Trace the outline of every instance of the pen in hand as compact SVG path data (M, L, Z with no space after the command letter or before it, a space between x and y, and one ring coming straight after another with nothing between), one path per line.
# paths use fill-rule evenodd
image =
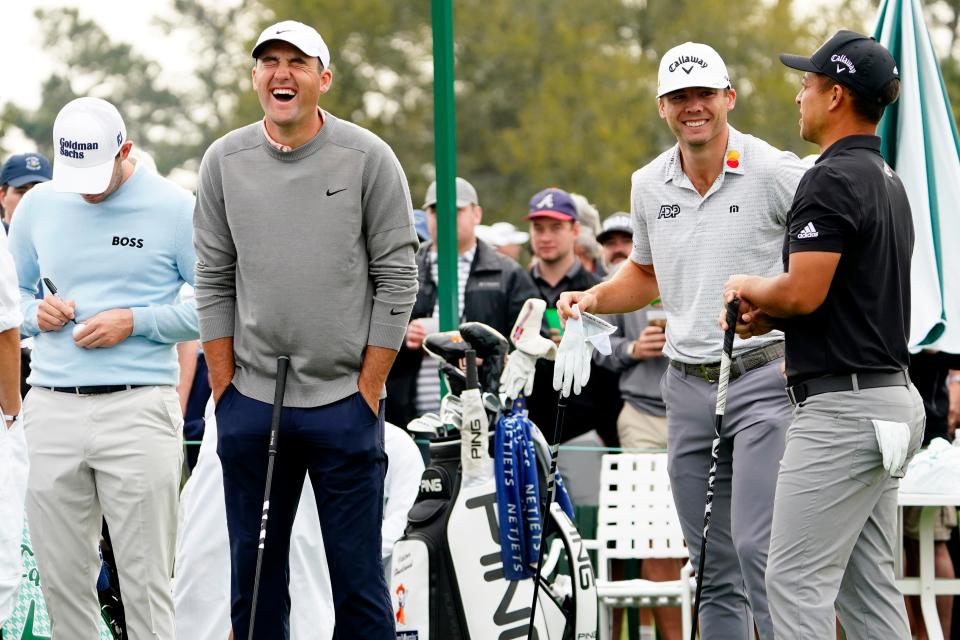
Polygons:
M45 285L52 295L59 297L57 288L49 278L43 277L42 280ZM75 320L71 318L69 321L76 324Z

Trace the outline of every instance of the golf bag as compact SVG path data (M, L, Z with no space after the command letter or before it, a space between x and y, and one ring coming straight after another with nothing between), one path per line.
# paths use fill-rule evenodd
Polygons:
M462 339L450 332L427 337L426 350L443 358L441 366L453 391L464 389L462 423L459 433L434 437L429 445L431 462L422 475L419 496L409 514L407 530L394 549L390 590L399 640L504 640L527 637L534 579L512 581L505 579L500 544L496 484L489 454L491 439L487 424L496 420L498 410L484 400L485 419L478 420L467 399L476 386L477 373L463 375L442 364L456 362L474 347L483 361L478 377L485 381L498 380L507 341L487 326L468 323L461 328ZM546 528L565 553L568 575L553 576L544 571L538 603L534 638L583 640L597 637L597 599L592 566L575 526L557 504L549 506ZM540 491L546 491L547 466L539 455ZM487 367L497 367L495 376Z

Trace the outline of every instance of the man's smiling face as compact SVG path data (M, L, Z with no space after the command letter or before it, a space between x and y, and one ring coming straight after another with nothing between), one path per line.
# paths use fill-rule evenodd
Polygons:
M333 73L328 69L321 70L318 58L308 56L289 43L277 41L265 46L258 58L252 73L253 84L267 120L279 129L293 129L312 122L316 114L319 97L329 89Z

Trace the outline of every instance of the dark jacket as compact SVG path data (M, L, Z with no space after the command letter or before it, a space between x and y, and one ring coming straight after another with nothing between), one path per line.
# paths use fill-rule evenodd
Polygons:
M564 442L589 431L595 429L607 446L612 447L618 446L616 423L622 404L618 383L619 374L593 364L589 381L579 395L571 394L566 403L565 417L560 440ZM527 400L529 417L540 428L547 440L553 443L556 425L558 394L553 388L554 362L542 359L537 361L533 393ZM562 291L584 291L602 281L598 276L580 267L567 275L562 282ZM549 308L555 308L560 294L541 279L534 279L542 298L546 300Z
M464 307L461 321L475 321L487 324L508 338L510 332L523 304L528 299L540 296L529 274L515 261L498 253L488 245L478 239L474 258L464 292ZM417 377L424 354L422 350L410 350L404 345L400 350L386 382L387 394L385 409L386 420L404 428L416 415ZM418 252L416 258L418 273L419 289L410 320L433 316L437 295L437 284L431 279L431 261L436 258L430 251L431 243L424 243Z

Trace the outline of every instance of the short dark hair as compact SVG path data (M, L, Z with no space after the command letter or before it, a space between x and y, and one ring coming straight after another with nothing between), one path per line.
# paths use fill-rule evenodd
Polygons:
M835 86L841 86L850 96L854 113L863 120L872 124L878 124L884 113L885 107L898 99L900 90L900 80L896 78L892 79L883 86L876 95L869 97L846 86L839 83L832 78L823 74L817 74L821 80L820 91L824 92Z

